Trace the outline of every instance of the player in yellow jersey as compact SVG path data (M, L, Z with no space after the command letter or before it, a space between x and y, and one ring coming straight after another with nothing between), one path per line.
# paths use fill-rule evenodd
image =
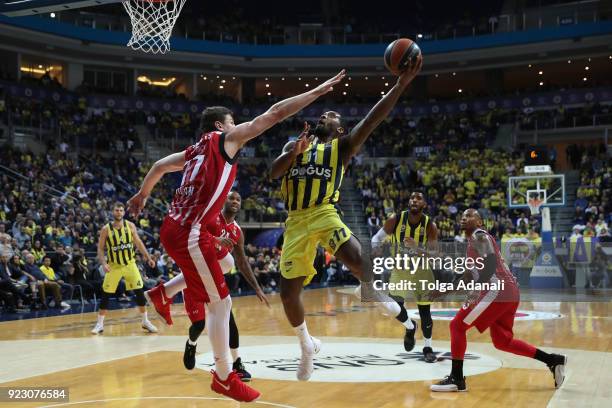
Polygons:
M157 328L148 320L146 308L146 300L144 294L142 277L136 265L134 247L136 246L149 265L154 268L155 263L138 235L135 225L131 222L123 219L126 210L122 203L116 203L113 207L113 221L103 227L100 233L97 251L98 259L105 272L102 289L102 298L97 323L90 333L99 335L104 329L104 320L108 305L109 296L115 292L122 277L125 281L126 289L134 291L136 295L136 302L142 315L142 328L152 333L157 333Z
M286 144L281 155L274 160L271 170L271 178L282 178L282 191L289 214L286 224L281 262L281 297L286 315L300 341L302 355L297 371L297 379L307 381L313 372L313 357L320 349L320 341L310 336L304 318L304 309L301 299L302 287L310 281L316 272L313 266L317 245L321 245L350 269L351 273L361 281L362 301L375 301L388 315L397 316L400 312L399 305L385 294L374 292L372 267L369 258L362 256L361 245L341 219L335 206L339 198L339 191L345 167L374 130L389 114L407 87L421 69L422 59L419 55L418 61L403 72L390 90L356 126L347 135L341 123L341 117L337 112L329 111L322 114L311 136L307 125L299 138Z
M399 254L406 253L416 257L424 255L433 256L438 253L438 230L433 220L423 212L427 205L423 192L416 191L411 193L409 201L409 209L390 216L386 221L383 226L372 239L372 246L375 251L380 247L381 243L390 238L391 242L391 253L394 257ZM408 319L407 313L403 313L404 309L404 302L410 297L410 292L414 293L419 312L424 340L423 354L425 361L432 363L437 360L432 348L432 334L433 322L431 314L428 292L423 290L420 281L435 282L432 268L426 264L413 271L409 270L393 270L389 279L390 283L399 284L403 281L415 283L415 290L391 290L390 295L399 303L403 316L397 318L404 324ZM416 331L416 322L413 322L414 329L405 328L404 345L406 351L411 351L415 344L414 336Z

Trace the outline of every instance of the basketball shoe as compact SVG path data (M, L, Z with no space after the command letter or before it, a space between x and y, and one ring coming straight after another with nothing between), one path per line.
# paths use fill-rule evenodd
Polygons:
M302 352L297 372L297 379L300 381L308 381L310 378L314 370L313 363L313 359L315 354L319 353L321 346L321 341L311 336L311 345L301 345Z
M467 391L465 376L460 379L456 379L453 375L448 375L442 380L437 383L430 386L430 390L434 392L463 392Z
M553 374L555 383L555 388L559 388L563 384L565 377L565 369L567 362L567 356L555 354L552 355L555 361L554 363L547 366Z
M197 345L190 345L189 340L186 342L185 349L183 359L184 365L186 369L191 370L195 367L195 361L196 349Z
M165 293L165 289L162 282L155 287L148 291L144 292L145 297L149 303L153 305L155 310L157 313L167 325L172 325L173 323L170 310L170 306L172 303L172 298L168 298Z
M243 383L238 375L235 371L232 371L226 380L222 381L213 369L211 372L213 376L211 388L214 392L221 394L241 402L250 402L256 400L261 394L256 390Z
M240 378L242 382L250 382L252 377L250 373L245 369L240 357L233 363L233 370L235 370L237 374Z

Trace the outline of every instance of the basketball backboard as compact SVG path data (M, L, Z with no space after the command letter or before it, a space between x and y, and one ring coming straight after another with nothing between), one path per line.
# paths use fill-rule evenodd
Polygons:
M543 201L542 205L548 207L557 207L565 205L565 177L561 174L552 174L548 175L538 175L509 177L508 186L508 208L529 208L528 200L535 198Z
M121 2L121 0L4 0L0 2L0 13L10 17L49 13L51 12L88 7Z

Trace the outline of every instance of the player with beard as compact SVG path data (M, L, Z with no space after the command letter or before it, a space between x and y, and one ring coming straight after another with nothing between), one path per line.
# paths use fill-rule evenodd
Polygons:
M474 326L482 333L488 328L494 346L500 350L535 359L545 363L553 374L556 389L561 386L565 377L566 356L546 353L530 344L514 338L513 327L516 311L520 302L520 296L517 282L502 257L498 245L490 234L482 229L483 221L476 209L466 209L461 218L461 228L465 231L468 244L466 257L473 260L477 266L479 257L483 268L465 272L461 279L466 282L488 283L498 285L503 282L502 290L491 289L472 292L463 306L457 313L450 324L452 367L451 374L436 384L430 386L431 391L442 392L467 391L463 368L464 355L467 347L466 332ZM430 298L441 296L440 292L431 292Z
M135 225L131 221L124 220L125 208L123 204L118 202L113 207L113 221L104 226L100 232L97 254L99 262L105 273L102 289L102 297L96 325L92 330L91 334L101 334L104 330L104 322L110 295L114 294L121 279L125 280L126 290L133 290L136 296L136 302L142 315L142 328L151 333L157 333L157 328L148 320L146 308L146 301L143 291L143 282L135 261L135 255L134 246L136 246L149 265L153 267L155 263L138 235Z
M241 195L236 191L231 191L222 211L215 220L206 225L206 229L216 238L217 259L224 274L231 272L235 261L241 274L255 291L258 298L269 307L269 302L258 282L251 268L244 251L244 236L240 227L236 221L236 217L241 209ZM192 370L195 366L195 360L197 340L205 327L205 307L203 302L198 302L187 287L182 272L169 281L144 293L147 298L154 296L154 292L161 291L165 299L169 299L170 304L175 295L182 290L184 299L184 306L188 316L192 323L189 329L189 337L186 343L183 359L185 368ZM229 324L229 344L233 362L232 367L243 382L251 381L251 375L245 369L239 354L239 331L232 311L231 310ZM169 325L173 324L169 308L157 311L164 321Z
M409 209L390 216L382 227L372 239L372 246L373 250L379 249L389 237L391 241L391 253L393 257L407 251L412 256L436 256L438 249L438 230L432 218L423 212L427 205L424 195L420 190L411 193L409 201ZM424 280L434 282L433 270L427 263L414 271L396 269L392 271L389 281L391 283L414 282L416 289L414 293L419 312L424 341L423 355L426 362L432 363L437 360L432 348L432 335L433 323L428 293L422 289L420 281ZM402 290L396 289L390 291L391 297L398 302L403 314L397 319L405 325L408 321L408 317L405 311L404 303L409 296L409 289ZM413 321L413 328L406 327L404 339L404 347L406 351L411 351L415 344L416 322Z
M282 177L282 192L289 215L286 221L281 259L281 276L280 293L286 315L299 340L301 348L301 359L297 371L297 379L307 381L313 372L313 356L320 350L321 342L309 334L304 317L304 309L301 297L302 287L307 285L316 273L313 263L318 245L322 246L350 269L351 273L362 282L361 301L376 301L387 315L397 316L401 311L397 303L385 294L375 292L373 288L373 272L368 258L362 255L360 243L341 219L335 206L339 199L339 191L345 168L373 131L389 114L405 90L421 69L422 56L402 73L393 87L346 136L339 112L329 111L322 114L312 136L308 137L308 124L299 138L286 144L281 155L273 161L270 176L275 179Z

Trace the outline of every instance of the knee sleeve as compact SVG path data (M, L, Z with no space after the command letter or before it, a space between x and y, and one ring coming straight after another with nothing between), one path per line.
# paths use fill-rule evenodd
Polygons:
M234 312L230 312L229 331L230 329L229 345L231 349L238 349L239 347L239 334L238 330L233 313Z
M138 289L134 290L134 292L136 296L136 304L141 307L146 305L146 301L143 288Z
M192 342L195 342L203 331L205 327L205 320L201 320L192 324L189 329L189 337Z
M421 321L421 326L424 337L430 339L432 336L433 321L431 315L431 309L429 305L418 305L418 308Z
M107 310L108 308L109 298L109 294L103 291L102 293L100 305L100 309Z

